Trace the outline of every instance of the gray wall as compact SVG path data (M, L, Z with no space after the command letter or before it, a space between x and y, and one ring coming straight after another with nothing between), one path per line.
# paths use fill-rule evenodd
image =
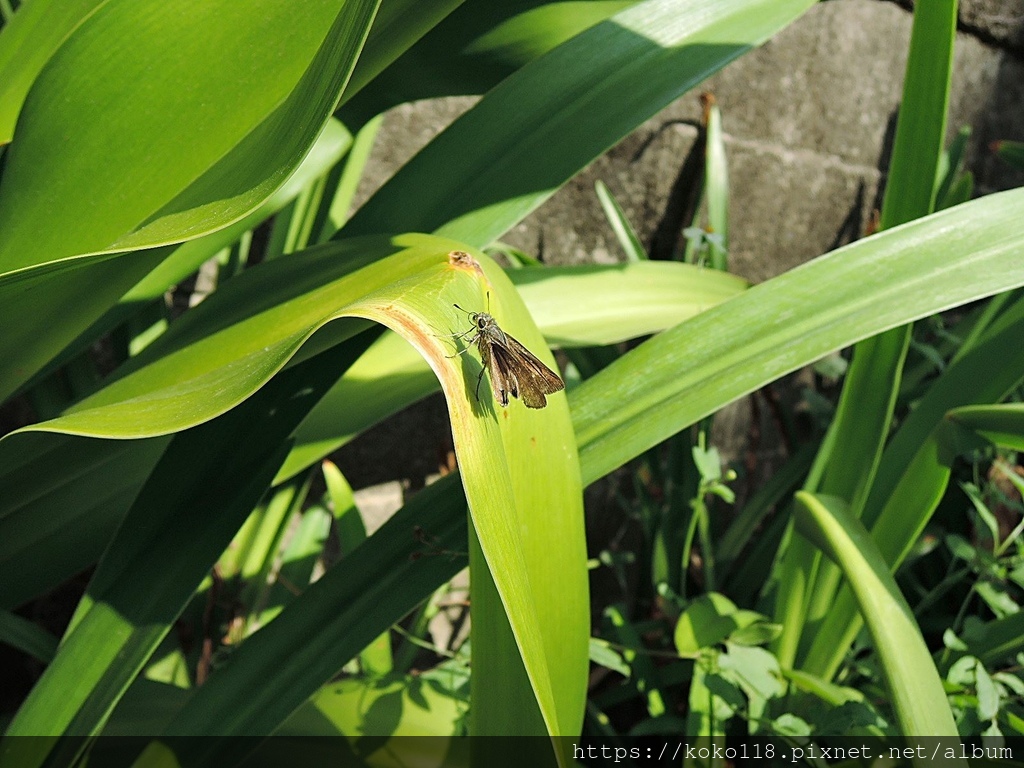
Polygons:
M819 4L766 45L736 61L704 86L716 95L723 114L731 182L731 270L758 282L846 242L863 228L872 207L876 207L904 73L912 14L899 4L880 0L832 0ZM611 188L647 244L652 243L684 160L694 140L700 109L696 91L684 96L620 143L503 239L552 263L611 262L623 258L593 193L598 178ZM968 0L962 3L949 127L950 135L966 123L974 128L970 157L982 192L1021 184L1022 180L988 156L987 145L997 138L1024 139L1024 0ZM406 105L388 114L360 196L364 196L473 101L469 98Z

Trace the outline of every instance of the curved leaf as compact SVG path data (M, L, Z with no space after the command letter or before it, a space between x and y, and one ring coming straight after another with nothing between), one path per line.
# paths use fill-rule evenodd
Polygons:
M591 481L721 406L838 348L912 320L1023 284L1024 272L1017 249L1024 232L1024 223L1015 213L1024 202L1024 191L1012 190L953 208L856 242L762 284L647 341L583 383L574 392L573 405L585 482Z
M350 319L313 339L297 358L298 349L335 318L363 318L391 326L426 356L449 398L456 449L477 535L510 622L548 732L575 734L582 720L587 658L587 591L581 489L568 410L563 395L553 395L544 410L527 410L515 401L497 414L489 399L477 401L473 395L480 365L467 356L452 356L452 340L442 334L464 331L466 319L451 304L483 309L489 299L492 314L529 347L542 351L542 339L504 273L492 262L448 255L455 243L426 236L410 235L392 239L370 238L314 249L280 262L282 267L245 272L181 320L174 329L140 354L122 377L43 429L59 429L78 434L138 434L138 412L143 405L151 428L169 431L198 416L201 422L237 404L284 366L305 359L342 335L366 326ZM495 664L521 663L498 658Z
M36 0L25 5L0 32L0 145L10 142L19 112L32 83L58 46L78 24L106 0Z
M956 409L947 414L946 419L955 423L962 427L978 433L994 444L1017 451L1024 451L1024 404L1020 403L984 406L967 406Z
M145 247L186 239L225 225L253 209L287 178L320 132L351 73L377 6L376 0L350 0L339 7L338 0L296 6L276 0L257 0L244 6L225 3L199 8L182 0L129 2L114 0L101 6L68 37L36 80L20 116L17 137L9 149L0 188L0 264L6 272L75 255Z
M916 737L929 736L956 737L958 732L943 689L941 679L911 611L870 535L856 518L851 517L842 499L799 492L795 495L795 519L798 530L818 545L843 571L854 592L880 658L893 706L903 734Z
M506 275L512 280L548 342L556 346L605 345L657 332L745 290L746 282L729 274L673 262L647 262L619 265L511 269ZM344 444L370 426L436 390L437 384L420 355L393 335L385 334L341 379L309 415L295 433L295 446L278 475L280 482Z
M167 3L110 1L88 17L62 45L34 83L20 115L17 137L6 152L0 192L0 322L7 331L0 341L0 356L8 361L0 377L0 399L7 396L101 314L160 260L150 253L111 260L92 256L41 271L30 269L78 256L153 246L193 238L234 221L256 207L287 179L325 124L351 72L379 0L335 0L301 5L272 0L240 5L221 3L200 8L183 0ZM69 293L87 297L74 313L64 311ZM35 281L33 301L23 301L25 280Z

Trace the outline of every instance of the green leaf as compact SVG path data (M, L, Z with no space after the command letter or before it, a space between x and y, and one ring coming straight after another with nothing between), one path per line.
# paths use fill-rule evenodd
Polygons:
M772 380L855 341L937 311L1024 284L1016 244L1024 234L1024 225L1014 213L1024 201L1024 191L1011 191L986 197L856 242L755 287L645 342L573 390L573 412L585 482L590 482L718 408Z
M1010 403L999 405L966 406L950 410L945 418L962 427L978 433L996 445L1018 451L1024 451L1024 403Z
M435 0L425 3L415 0L382 0L362 53L352 74L351 81L345 91L345 101L350 98L391 64L412 45L466 1L464 0Z
M635 230L617 201L602 181L598 180L595 184L595 190L608 221L628 260L633 262L646 261L648 256Z
M0 263L7 272L76 255L144 247L195 236L227 224L253 209L283 183L316 138L338 100L367 34L377 3L369 0L319 4L296 7L278 0L263 0L237 7L223 4L203 10L181 0L160 2L106 2L73 31L37 79L18 121L18 134L7 155L0 191Z
M363 543L367 537L365 525L355 504L353 492L347 481L335 464L329 461L323 461L322 469L327 488L327 495L332 513L336 522L339 547L341 557L345 557ZM365 359L365 354L360 359Z
M915 7L913 27L903 89L904 100L901 105L894 143L894 156L886 186L882 209L881 228L887 228L913 220L934 210L936 172L944 143L957 16L957 0L942 0Z
M712 268L724 271L727 267L729 240L728 210L729 206L729 190L728 171L723 132L721 111L710 94L706 94L707 103L706 107L705 176L705 188L708 222L707 233L714 236L707 238L709 249L709 263Z
M36 624L22 617L5 610L0 610L0 643L5 643L32 656L45 664L51 662L57 651L58 639Z
M734 616L737 611L736 606L726 597L718 593L708 593L697 598L689 604L680 616L674 632L674 641L677 651L683 656L695 656L703 649L712 647L724 641L738 626Z
M4 398L58 352L156 264L161 255L151 252L113 259L85 255L147 247L192 238L228 224L254 209L285 181L316 138L336 104L364 40L378 0L352 0L340 6L313 4L296 7L276 0L231 7L219 4L201 12L183 0L163 4L147 0L137 3L107 2L77 27L36 80L18 120L18 137L7 151L0 186L0 321L6 330L0 351L7 363L0 378L0 398ZM65 311L74 295L76 312Z
M940 155L936 178L936 210L948 206L941 203L949 198L950 189L960 175L963 165L965 152L972 132L970 125L965 125L960 128L950 145L948 150Z
M21 106L34 80L59 45L76 26L105 0L36 0L25 5L3 29L0 35L0 145L10 142Z
M277 619L255 633L225 661L165 728L164 736L207 736L210 722L217 722L217 733L225 736L272 732L328 679L399 617L405 615L466 565L467 515L458 475L451 475L422 490L375 533L300 595ZM236 754L237 746L230 739L185 739L174 747L182 764L220 766ZM427 546L414 534L419 527L430 538Z
M885 561L871 537L859 522L849 515L846 503L839 499L800 492L796 493L795 518L798 529L824 551L843 571L855 594L877 652L901 732L908 735L956 737L957 731L936 668L911 611L900 593Z
M484 0L467 0L372 81L371 87L365 88L344 106L341 117L348 125L361 125L399 104L435 97L484 93L525 63L636 1L619 2L602 0L547 2L543 0L512 0L500 4ZM382 13L389 8L386 1Z
M595 25L508 76L400 170L355 214L343 230L346 236L401 230L435 232L478 247L486 246L539 205L578 171L649 117L720 68L768 38L812 5L808 0L646 0Z
M164 453L100 563L72 622L58 655L22 705L8 731L8 735L94 736L99 732L116 703L165 634L252 507L266 489L287 450L283 439L316 399L362 348L363 344L344 355L335 355L314 373L316 360L289 370L240 407L221 418L177 435ZM15 749L20 765L39 765L51 748L68 760L88 745L81 738L59 740L17 740Z
M0 442L0 487L5 488L0 498L0 606L11 609L53 588L96 561L169 442L167 438L116 442L30 431Z
M591 637L589 645L589 658L591 662L612 670L627 678L631 677L631 667L622 654L606 641L599 638Z

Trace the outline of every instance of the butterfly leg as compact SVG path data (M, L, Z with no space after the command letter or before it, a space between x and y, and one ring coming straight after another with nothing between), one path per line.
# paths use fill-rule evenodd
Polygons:
M446 355L446 359L450 359L461 356L471 349L476 340L476 335L472 338L465 340L466 346L461 350L451 355ZM459 338L466 335L465 333L452 338ZM471 329L468 333L476 329Z
M479 395L479 391L480 385L486 369L482 367L478 376L475 389L475 396L478 403L480 399Z

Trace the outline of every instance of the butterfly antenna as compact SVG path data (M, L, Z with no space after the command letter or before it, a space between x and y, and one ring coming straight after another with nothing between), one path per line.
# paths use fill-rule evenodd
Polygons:
M457 304L453 304L454 307L468 315L472 315L473 313L466 310Z

